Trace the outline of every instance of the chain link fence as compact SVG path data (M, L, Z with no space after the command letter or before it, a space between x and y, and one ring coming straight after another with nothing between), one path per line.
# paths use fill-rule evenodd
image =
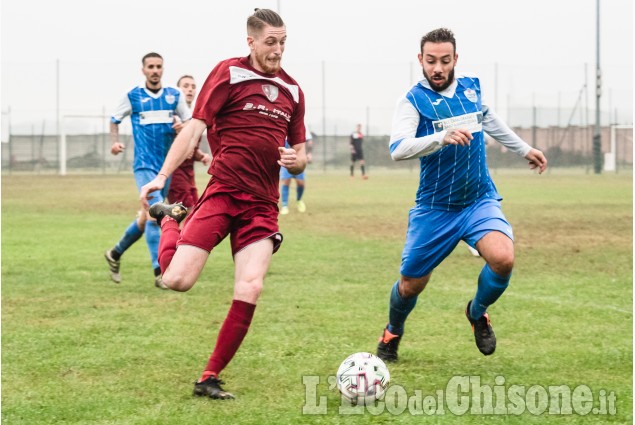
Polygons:
M580 168L592 171L592 148L593 126L571 126L566 127L532 128L513 128L523 140L545 152L552 168ZM121 134L120 139L127 147L124 152L116 156L111 155L109 134L101 132L89 134L66 134L66 169L68 173L114 174L131 171L134 148L134 142L130 134ZM8 142L2 144L2 173L58 173L60 169L60 136L33 133L33 134L10 135ZM349 135L321 135L313 133L313 169L326 171L347 170L350 164L350 154ZM611 131L610 127L602 127L602 152L614 154L615 172L632 171L633 159L633 126L618 126ZM389 135L371 135L365 137L363 147L367 168L400 169L418 169L417 160L395 162L391 160L388 149ZM491 139L487 139L487 151L489 166L494 169L526 167L526 161L514 154L506 151L503 146Z

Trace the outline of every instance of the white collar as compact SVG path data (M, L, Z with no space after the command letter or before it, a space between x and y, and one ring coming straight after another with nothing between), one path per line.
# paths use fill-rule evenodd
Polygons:
M419 82L420 85L424 87L434 91L439 94L445 97L450 98L454 97L455 93L458 83L457 77L455 72L454 81L446 88L442 91L438 92L431 87L428 81L424 76Z

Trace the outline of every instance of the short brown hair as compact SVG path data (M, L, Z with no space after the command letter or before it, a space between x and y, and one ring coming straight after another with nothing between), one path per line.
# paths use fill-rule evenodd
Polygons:
M177 81L176 85L177 85L178 88L180 83L183 79L187 78L191 78L190 79L194 80L193 76L189 75L185 74L187 75L182 75Z
M256 8L253 15L249 16L247 23L247 31L249 35L259 32L267 25L274 27L282 27L285 25L281 17L275 11L268 9L262 9Z
M453 46L455 54L456 52L456 41L454 35L452 31L446 28L439 28L429 32L422 37L420 45L421 53L423 53L423 47L426 42L437 43L450 42Z
M162 56L159 54L155 52L150 52L143 56L142 60L142 64L145 65L145 60L148 58L158 58L162 60L163 60Z

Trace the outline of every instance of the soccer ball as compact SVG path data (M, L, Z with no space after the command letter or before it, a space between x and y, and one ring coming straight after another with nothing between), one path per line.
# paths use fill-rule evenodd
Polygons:
M352 405L362 405L371 403L374 401L382 398L389 384L390 378L390 374L388 369L384 362L378 357L372 354L364 352L360 352L351 355L344 360L339 367L336 377L336 384L344 399L348 400Z

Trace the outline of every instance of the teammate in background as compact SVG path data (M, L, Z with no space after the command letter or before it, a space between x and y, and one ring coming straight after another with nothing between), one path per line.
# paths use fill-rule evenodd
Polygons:
M480 273L475 297L467 303L465 314L472 328L478 349L485 355L491 355L496 347L496 338L486 309L498 299L508 286L514 261L514 250L512 229L502 212L499 195L488 171L484 141L484 131L512 151L528 160L530 168L542 173L547 168L547 161L543 153L524 142L487 106L482 104L479 78L473 75L455 74L457 59L455 38L450 30L442 28L430 32L421 39L421 52L418 56L425 77L399 100L394 116L389 148L393 160L420 158L420 183L416 198L416 205L410 210L407 236L402 255L401 276L391 289L388 324L379 340L377 355L385 361L396 361L406 319L415 306L418 296L429 282L432 272L452 251L461 239L476 248L486 263Z
M184 161L174 172L171 177L171 181L169 186L168 199L171 202L180 202L187 208L192 208L198 199L198 193L195 181L194 161L200 161L208 167L212 159L210 155L204 152L199 148L200 140L199 141ZM195 81L191 75L183 75L177 82L177 86L184 94L187 105L191 109L196 96L197 88Z
M352 179L354 176L354 170L355 162L359 160L360 170L361 168L362 179L368 179L365 173L365 163L363 151L363 141L364 137L361 131L362 127L361 123L356 125L356 131L351 134L350 141L351 156L350 175Z
M300 213L304 213L306 210L306 205L302 199L305 187L305 172L296 175L292 174L285 168L281 167L280 179L281 183L281 205L280 214L285 215L289 213L288 203L289 197L291 179L294 179L296 183L296 207ZM308 163L312 162L312 136L307 126L305 129L306 135L306 143L305 147ZM288 142L285 147L289 148Z
M174 138L175 131L181 129L186 121L191 120L191 113L180 91L172 87L162 87L163 59L158 53L150 52L142 58L142 71L146 78L145 83L135 87L124 95L118 107L112 116L110 125L111 153L116 156L126 148L119 138L119 125L126 116L130 116L134 141L134 149L133 172L138 189L153 179L160 168ZM142 211L134 221L129 225L120 241L112 248L104 252L112 280L117 283L121 282L120 269L121 255L145 233L146 240L151 257L155 286L164 289L158 259L158 251L160 231L155 219L148 219L146 211ZM152 203L162 201L165 195L164 190L153 193ZM173 120L174 115L178 116L181 122L176 125Z
M178 135L155 179L144 186L139 197L147 208L147 196L163 188L168 177L186 157L205 129L214 160L208 172L213 176L180 231L179 224L188 211L179 204L153 204L148 213L160 222L162 232L159 256L164 282L171 289L185 292L195 284L213 248L229 234L235 267L233 302L218 335L215 347L201 376L194 386L194 395L222 399L235 398L231 393L224 391L219 375L233 358L250 326L271 258L283 241L278 226L278 207L280 166L285 167L293 174L301 173L306 167L304 114L305 110L304 95L297 83L280 67L287 37L284 23L278 14L268 9L258 9L247 20L247 41L251 55L221 61L212 71L201 89L191 122ZM285 138L293 148L284 148Z
M191 156L187 158L174 173L172 177L167 198L180 201L187 207L193 206L198 198L198 194L194 178L194 160L200 161L207 165L211 162L211 156L201 151L197 146ZM126 234L114 249L106 252L105 257L109 264L112 279L119 284L121 278L119 272L120 261L117 249L119 247L124 251L128 248L140 238L144 232L147 220L147 214L143 209L137 212L136 228L132 227L127 230L128 235L132 234L134 238L127 238ZM196 85L192 77L188 75L184 75L177 82L177 86L184 94L187 106L191 111L193 101L196 95ZM183 126L180 118L176 114L173 117L175 133L178 133ZM162 282L161 278L155 276L155 286L164 289L168 289ZM155 274L159 271L155 267Z

